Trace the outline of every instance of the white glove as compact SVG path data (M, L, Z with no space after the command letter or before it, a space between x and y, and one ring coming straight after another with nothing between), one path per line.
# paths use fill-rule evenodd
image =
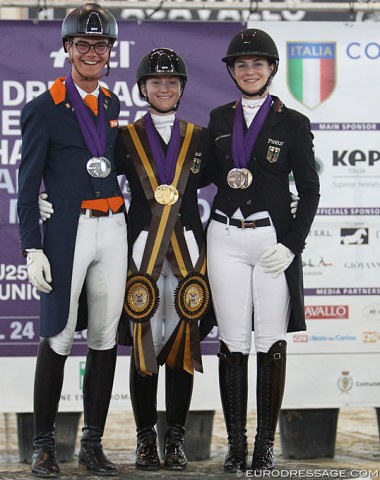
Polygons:
M292 193L291 192L291 197L292 201L290 204L291 213L294 219L296 216L296 214L298 206L299 198L296 194Z
M49 219L54 212L53 205L49 202L47 201L48 195L45 193L41 193L38 198L39 213L42 221L47 221L45 220Z
M27 270L29 279L33 286L37 288L37 290L45 293L49 293L52 289L50 284L52 281L51 273L50 264L46 256L42 250L35 249L27 251Z
M291 263L295 256L293 252L281 243L279 243L269 249L262 255L260 259L260 263L264 268L264 273L273 273L273 278L275 278L285 271Z

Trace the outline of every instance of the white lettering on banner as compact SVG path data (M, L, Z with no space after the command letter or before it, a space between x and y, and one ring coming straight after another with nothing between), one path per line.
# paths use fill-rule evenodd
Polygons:
M17 198L13 198L15 199L10 199L9 204L9 224L15 224L18 222L17 209Z
M121 68L126 69L130 67L130 54L131 46L135 45L135 41L116 41L111 51L111 55L110 68ZM50 52L50 56L53 60L53 68L62 69L65 65L65 63L68 59L68 54L65 52L63 46L59 50ZM116 56L119 60L115 61L113 60Z
M0 142L0 165L14 165L21 160L21 147L22 143L21 139L11 140L2 139Z
M358 60L364 57L371 60L376 60L380 58L380 44L376 42L370 42L363 45L361 42L352 42L347 45L346 52L348 57L354 60Z
M0 190L5 190L10 194L15 194L17 191L14 185L13 184L10 172L8 169L1 168L3 169L0 169Z
M0 284L0 301L32 300L39 300L39 295L37 289L29 283L21 284L20 285L16 284L11 284L7 283L5 284Z
M255 13L249 10L235 9L219 9L215 10L205 9L194 10L184 9L164 9L157 10L149 9L123 9L119 17L125 20L145 20L150 17L156 21L168 19L172 21L175 20L185 20L189 21L194 20L200 20L205 21L209 20L218 21L227 21L246 22L248 19L252 21L279 21L283 20L294 21L301 21L305 16L305 11L296 9L295 11L285 10L280 13L273 12L269 10L270 6L270 0L263 0L262 3L268 3L268 10L264 10L260 12Z
M34 324L32 321L28 321L23 324L22 322L18 321L13 321L10 325L11 332L10 335L10 340L22 340L25 338L30 339L28 340L33 340L35 336L34 328Z
M3 110L1 115L2 119L2 128L1 133L5 136L9 135L10 136L21 136L20 121L20 110Z
M0 264L0 280L17 281L22 281L27 279L27 269L26 265L15 265L11 264L7 265L3 264Z
M44 82L36 80L30 80L26 81L24 87L24 84L16 81L6 80L3 83L3 97L2 101L4 106L16 106L28 102L34 98L42 94L49 86Z

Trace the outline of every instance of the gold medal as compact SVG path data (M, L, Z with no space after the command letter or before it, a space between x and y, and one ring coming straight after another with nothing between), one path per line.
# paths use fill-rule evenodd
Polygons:
M241 188L244 183L245 179L243 174L242 173L242 169L236 168L229 170L227 177L227 182L230 187L234 189L238 189Z
M253 176L249 169L243 168L242 170L241 168L242 175L244 179L244 181L240 188L244 189L248 188L251 184L253 180Z
M179 194L177 188L172 185L162 184L157 187L154 194L155 198L155 199L159 204L166 205L171 205L175 204L179 197Z

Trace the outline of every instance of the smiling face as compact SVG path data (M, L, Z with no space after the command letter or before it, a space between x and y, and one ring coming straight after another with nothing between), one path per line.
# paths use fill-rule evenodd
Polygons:
M156 107L162 111L166 111L173 110L177 104L182 92L182 83L179 77L166 75L149 76L141 85L141 91L145 97L149 98L149 102L153 114L163 114L153 108Z
M72 76L75 83L89 93L95 89L102 71L108 62L111 46L107 38L91 37L92 36L78 37L73 38L65 44L72 64Z
M252 95L261 90L265 85L268 79L272 73L275 67L274 64L270 64L267 59L262 57L250 56L239 56L230 68L231 73L241 89ZM262 96L267 94L266 90ZM251 96L246 98L253 98ZM245 97L244 93L242 97Z

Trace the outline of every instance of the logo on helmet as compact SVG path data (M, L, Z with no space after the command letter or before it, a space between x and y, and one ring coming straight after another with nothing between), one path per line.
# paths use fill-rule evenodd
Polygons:
M251 43L253 40L256 34L256 31L247 33L247 32L242 31L242 39L243 43Z
M103 27L99 14L95 12L92 12L89 16L86 23L86 28L85 30L87 34L103 34Z

